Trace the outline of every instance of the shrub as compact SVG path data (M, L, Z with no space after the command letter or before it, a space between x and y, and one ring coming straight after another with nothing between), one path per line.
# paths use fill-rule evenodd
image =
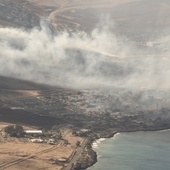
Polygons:
M22 126L20 125L10 125L6 127L5 127L4 131L12 137L23 137L25 133L24 134L24 130Z

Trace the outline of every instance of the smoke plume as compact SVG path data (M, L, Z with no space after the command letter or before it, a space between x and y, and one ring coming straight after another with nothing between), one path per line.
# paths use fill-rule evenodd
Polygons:
M169 48L170 44L170 37L167 36L155 41L154 47L150 51L146 48L142 50L125 37L114 35L113 31L110 31L110 26L105 24L103 28L100 23L89 35L81 31L71 35L65 31L65 32L53 34L46 24L42 24L41 29L34 28L34 29L27 31L23 29L7 28L0 28L0 65L1 63L0 72L1 75L6 76L28 80L41 83L72 88L95 88L99 87L137 89L169 89L170 85L170 63L169 56L170 52Z

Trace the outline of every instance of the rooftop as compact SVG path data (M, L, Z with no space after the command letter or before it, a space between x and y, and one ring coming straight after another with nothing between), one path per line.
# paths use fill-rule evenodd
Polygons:
M25 130L24 132L28 134L32 133L31 134L33 133L36 134L42 134L42 130Z

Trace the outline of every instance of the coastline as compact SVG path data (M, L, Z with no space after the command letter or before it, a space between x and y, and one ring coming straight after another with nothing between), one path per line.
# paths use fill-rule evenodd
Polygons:
M87 168L85 169L89 170L90 168L91 167L95 165L98 161L98 159L100 156L97 151L94 150L97 149L98 148L98 144L99 144L104 141L108 139L115 138L117 134L118 135L122 133L126 133L141 132L163 132L170 131L169 127L168 129L159 128L157 129L149 129L135 130L119 131L114 132L107 135L108 136L98 138L92 141L91 144L91 148L93 151L94 152L96 153L96 157L92 165L91 163L91 166L87 166Z
M89 168L93 166L98 162L98 158L101 156L95 151L95 147L98 147L98 144L106 140L107 139L113 138L114 137L118 134L120 134L120 132L115 131L113 132L104 134L104 137L103 134L98 138L95 139L90 142L90 146L89 147L91 148L89 148L94 155L93 156L95 155L94 160L93 158L93 162L92 160L89 165L89 162L88 162L86 167L82 169L78 169L80 170L91 169Z

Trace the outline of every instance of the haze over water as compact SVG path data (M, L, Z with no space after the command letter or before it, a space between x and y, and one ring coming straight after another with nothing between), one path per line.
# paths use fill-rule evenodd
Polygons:
M163 131L159 132L145 132L125 133L121 134L112 139L108 139L102 142L97 146L100 146L96 149L95 149L99 156L98 161L94 166L89 169L92 170L169 170L170 168L170 131Z

